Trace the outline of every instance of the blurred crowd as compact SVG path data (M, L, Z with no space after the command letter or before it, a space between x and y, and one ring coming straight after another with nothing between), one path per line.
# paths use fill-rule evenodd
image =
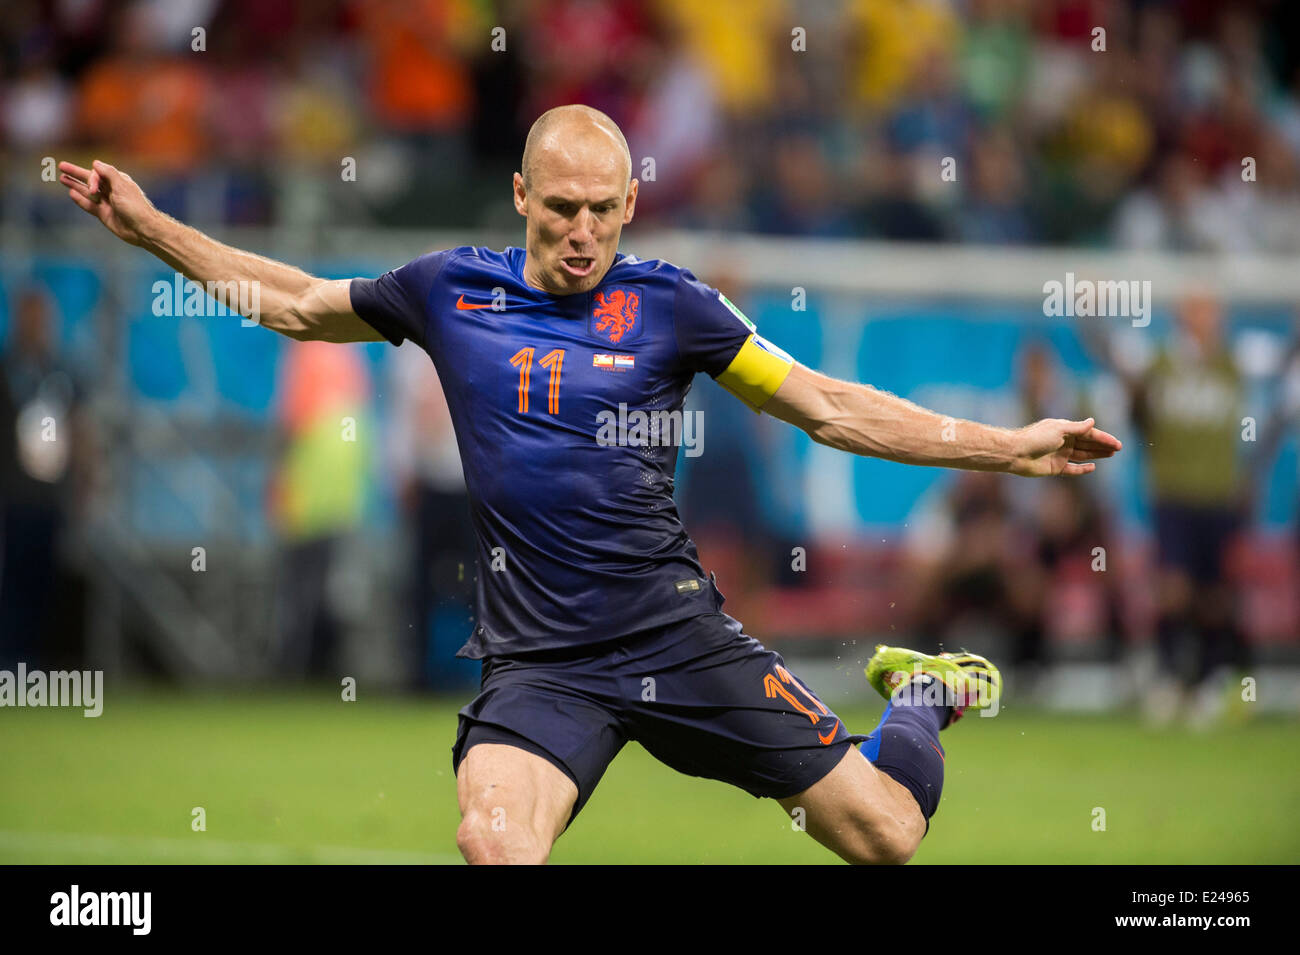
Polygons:
M0 113L10 174L31 175L30 157L98 155L145 176L158 203L183 216L247 223L302 221L453 226L500 223L510 212L506 175L516 166L526 128L546 107L581 101L610 113L627 132L642 189L640 215L666 225L787 234L998 243L1035 242L1288 253L1300 248L1300 10L1283 0L904 0L518 0L8 0L0 26ZM8 214L38 219L68 212L38 201Z

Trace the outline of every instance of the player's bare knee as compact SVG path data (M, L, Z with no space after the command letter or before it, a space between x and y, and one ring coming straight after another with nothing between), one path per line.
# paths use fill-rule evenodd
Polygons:
M492 854L491 840L483 833L479 816L472 811L465 814L457 828L456 839L458 848L467 863L474 864L489 861Z
M918 807L912 807L915 811L865 812L855 814L851 836L841 854L853 864L872 865L901 865L907 863L915 853L925 832L925 821Z
M910 819L906 820L891 833L886 841L885 853L887 864L905 865L915 854L925 833L925 821L918 809L914 821Z
M841 854L850 864L861 865L902 865L908 862L914 853L914 848L909 841L894 833L872 831L858 834Z
M841 850L839 854L848 862L855 865L901 865L906 863L911 857L900 842L884 833L856 833Z
M540 837L530 826L518 821L508 822L503 815L471 808L464 816L457 831L457 846L465 860L471 864L542 864L548 860L550 848L549 842Z

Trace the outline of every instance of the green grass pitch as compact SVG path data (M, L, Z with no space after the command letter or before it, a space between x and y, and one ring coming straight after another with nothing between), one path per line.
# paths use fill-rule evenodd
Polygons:
M459 862L454 836L458 816L449 756L459 699L371 698L348 704L324 689L318 693L189 696L145 691L107 698L102 717L87 720L78 709L6 709L0 713L0 863ZM948 755L944 799L916 863L1294 863L1300 860L1300 734L1294 721L1264 719L1204 733L1143 729L1131 718L1050 716L1007 708L992 720L969 716L943 735ZM715 782L677 775L633 744L614 762L588 807L552 852L553 863L823 863L837 861L788 820L777 805ZM863 733L876 724L881 707L836 707L847 725ZM195 806L206 812L206 832L190 828ZM1093 830L1097 807L1105 810L1105 831Z

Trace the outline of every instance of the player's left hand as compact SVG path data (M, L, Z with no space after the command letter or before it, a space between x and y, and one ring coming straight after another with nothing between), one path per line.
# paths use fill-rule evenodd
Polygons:
M1023 476L1083 475L1096 469L1095 460L1110 457L1122 448L1121 442L1112 435L1095 427L1095 421L1091 417L1080 422L1063 419L1044 419L1016 431L1017 442L1010 469L1011 473Z
M70 198L82 209L96 218L115 235L132 245L142 246L159 219L165 219L151 203L139 185L128 174L105 162L94 160L90 169L65 161L59 163L60 183L68 188Z

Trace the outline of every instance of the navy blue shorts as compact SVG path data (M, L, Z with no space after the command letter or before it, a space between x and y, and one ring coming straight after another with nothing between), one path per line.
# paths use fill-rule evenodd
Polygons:
M725 613L713 612L596 646L484 660L480 694L461 710L452 761L455 769L470 747L480 742L509 743L547 759L572 779L579 791L570 822L588 801L608 765L629 740L636 740L655 758L681 773L732 783L757 797L784 798L802 793L831 771L850 747L868 737L849 733L837 716L785 667L782 657L743 633L740 623Z

